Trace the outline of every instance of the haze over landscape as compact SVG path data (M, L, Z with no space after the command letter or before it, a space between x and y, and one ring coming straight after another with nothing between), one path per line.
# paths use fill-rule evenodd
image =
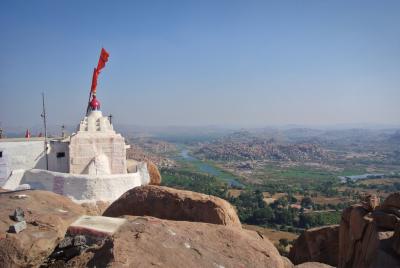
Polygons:
M400 1L338 0L268 1L189 0L111 1L37 1L8 0L0 2L0 267L220 267L307 268L400 267ZM42 108L42 91L46 98L46 113Z
M18 126L22 129L41 124L41 93L45 91L50 125L75 125L84 113L94 65L101 47L105 47L110 53L110 59L99 80L98 93L104 114L113 113L116 124L127 124L157 126L177 125L184 126L216 125L257 126L294 124L311 126L343 124L350 126L362 124L400 125L400 75L400 1L385 1L385 5L376 1L250 1L125 1L119 2L93 1L37 2L15 1L1 1L0 6L0 30L2 34L0 45L0 120L3 128Z

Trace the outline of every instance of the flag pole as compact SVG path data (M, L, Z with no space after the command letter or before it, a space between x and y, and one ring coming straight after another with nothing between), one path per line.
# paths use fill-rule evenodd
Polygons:
M92 94L92 92L90 89L89 95L89 99L87 104L86 115L87 116L88 116L89 110L90 99Z
M47 134L47 116L45 106L45 101L44 94L42 91L42 115L41 115L43 119L44 129L44 150L46 162L46 170L48 170L48 157L47 150L48 152Z

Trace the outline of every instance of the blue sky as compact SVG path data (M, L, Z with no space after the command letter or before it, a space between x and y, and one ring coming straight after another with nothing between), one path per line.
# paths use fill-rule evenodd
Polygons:
M301 124L314 125L364 123L400 124L400 1L166 1L4 1L0 1L0 120L3 126L12 125L28 126L40 124L41 92L45 91L50 124L77 124L84 114L93 70L96 65L101 47L105 47L110 53L109 62L99 77L98 94L104 114L112 113L118 123L142 125L225 125L264 126L274 124Z

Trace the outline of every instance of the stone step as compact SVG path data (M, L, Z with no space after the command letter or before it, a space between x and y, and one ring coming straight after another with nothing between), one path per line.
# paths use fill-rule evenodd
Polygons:
M93 237L102 238L112 236L126 221L126 219L109 217L99 216L90 216L84 215L79 218L69 226L68 231L69 235L83 235Z

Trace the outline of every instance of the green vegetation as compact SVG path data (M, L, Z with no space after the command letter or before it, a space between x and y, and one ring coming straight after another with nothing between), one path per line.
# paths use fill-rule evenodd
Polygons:
M301 209L291 207L288 198L280 198L268 206L263 201L263 194L259 191L251 192L245 191L235 198L230 196L229 201L237 207L239 217L241 221L249 224L260 225L288 231L298 231L302 229L318 226L334 224L338 224L340 220L341 211L319 211L306 213L305 210L313 207L314 203L310 197L303 197Z
M328 211L326 212L320 212L304 214L305 213L301 214L300 213L298 226L301 228L309 228L319 226L336 224L340 223L341 215L341 211Z
M217 196L222 198L226 198L228 189L227 184L221 181L216 179L216 177L184 170L168 169L161 169L162 181L162 185L178 188L184 189L207 194Z
M290 181L297 182L299 179L304 180L316 180L314 179L323 180L327 180L331 179L337 175L333 172L326 171L321 169L312 168L305 166L300 166L288 167L282 168L276 165L268 164L263 169L263 177L271 178L275 181L279 181L283 180L285 181L289 180Z
M339 223L340 219L340 212L336 211L305 213L304 210L316 207L311 197L307 196L301 200L301 209L291 207L290 205L296 203L297 199L291 195L279 199L268 206L264 201L264 197L262 191L258 190L253 191L251 190L242 191L238 197L228 196L228 188L227 184L213 176L193 172L185 170L169 169L161 169L161 173L163 177L163 185L190 190L220 197L227 200L236 207L240 220L245 223L250 224L264 226L287 231L298 232L303 229L322 225Z

